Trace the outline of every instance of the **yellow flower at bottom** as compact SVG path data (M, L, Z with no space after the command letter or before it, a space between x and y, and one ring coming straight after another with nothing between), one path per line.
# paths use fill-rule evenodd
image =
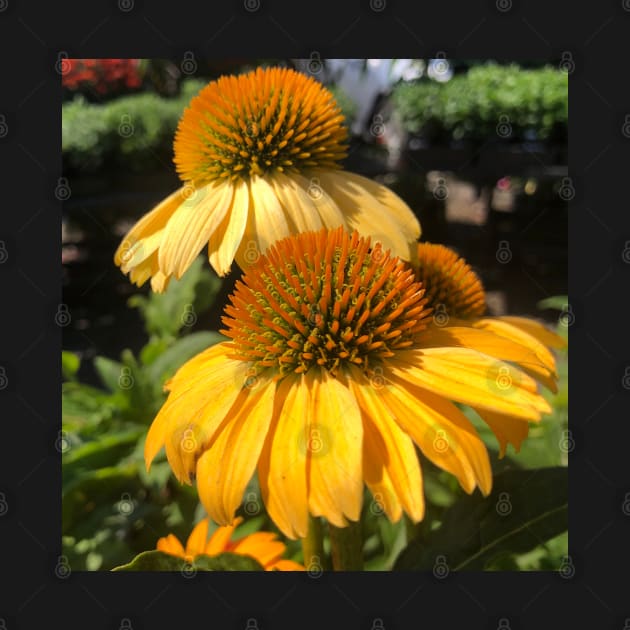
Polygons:
M209 521L206 517L194 527L187 541L185 549L177 537L171 534L158 540L156 548L160 551L183 558L190 562L198 555L203 554L211 556L226 552L253 557L267 570L298 571L305 571L304 567L298 563L281 557L286 552L286 545L277 539L277 535L271 532L257 532L231 542L231 537L236 527L244 520L238 516L230 525L218 527L208 540Z
M190 483L196 478L200 498L209 515L220 524L230 524L255 470L268 513L287 537L306 537L309 513L340 527L360 518L364 481L391 520L398 520L404 511L416 522L424 517L424 498L421 471L414 444L433 463L456 476L466 493L478 486L485 495L491 491L492 477L487 450L472 425L452 400L491 412L534 422L550 409L533 379L511 362L528 360L530 350L488 331L462 328L456 338L435 337L421 283L415 282L413 269L369 240L342 228L300 234L275 243L237 284L223 321L231 341L217 344L185 363L165 386L171 392L151 426L144 446L147 467L164 445L171 468L181 482ZM511 377L510 388L497 388L497 376L507 369ZM504 350L509 353L508 363L491 356Z
M280 68L259 69L237 76L224 76L210 83L193 99L180 120L174 143L175 163L184 184L136 223L124 238L115 254L114 261L139 287L150 278L153 291L163 292L171 277L180 278L206 244L210 263L219 275L227 275L235 258L241 269L247 269L275 241L299 232L343 226L371 236L403 259L411 260L421 227L411 209L389 189L367 178L340 170L339 162L345 155L347 133L341 112L331 92L314 79L293 70Z
M484 316L486 308L485 292L481 281L466 261L450 248L442 245L426 243L418 243L418 255L414 265L417 280L425 287L428 303L433 309L432 335L436 344L446 339L455 340L465 331L462 343L500 359L514 362L525 372L553 392L557 392L557 375L555 358L550 349L560 349L567 346L564 339L546 328L543 324L531 318L511 316L492 317ZM490 427L499 441L501 458L505 453L507 445L511 443L517 453L529 430L529 424L516 417L508 416L473 406L480 416ZM528 350L528 355L517 359L512 353L508 344L490 348L484 343L484 336L476 340L471 329L493 333ZM507 384L511 377L509 373L498 374L498 387Z

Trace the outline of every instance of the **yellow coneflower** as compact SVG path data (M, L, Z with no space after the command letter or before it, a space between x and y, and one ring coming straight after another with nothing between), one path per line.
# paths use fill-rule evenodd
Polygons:
M506 350L508 360L525 362L531 352L522 346L487 331L462 328L455 340L434 336L423 288L408 265L365 238L340 228L300 234L277 242L237 283L223 321L230 341L217 344L185 363L167 384L170 395L151 426L144 448L147 467L163 445L176 478L189 484L196 478L200 499L211 517L220 524L229 524L256 469L267 512L287 537L306 537L309 512L341 528L360 517L364 481L392 521L400 519L403 509L415 522L423 518L424 506L421 472L414 442L431 462L455 475L467 493L478 486L485 495L491 491L492 477L487 450L472 425L451 400L527 420L536 420L551 408L537 392L536 382L521 370L489 355ZM508 389L497 388L497 378L507 369L512 380Z
M555 358L548 347L558 349L566 346L565 340L534 319L514 316L485 317L486 305L485 292L481 281L466 261L450 248L439 244L419 243L415 266L416 278L424 286L428 303L433 309L432 335L437 342L449 340L454 343L465 331L461 344L490 354L497 358L514 362L524 372L531 376L553 392L557 391L557 375ZM517 453L529 430L529 423L516 416L501 414L471 405L490 427L499 441L500 457L504 455L508 444L512 443ZM494 349L487 348L482 341L477 344L471 329L489 332L529 350L529 356L517 360L511 354L510 345L500 345ZM511 378L510 373L504 372L498 380L498 386L508 384Z
M256 532L234 541L230 540L235 529L244 520L239 516L230 525L218 527L208 539L209 523L209 518L202 519L193 529L184 547L177 537L173 533L161 538L157 542L157 550L183 558L190 563L198 555L203 554L211 556L225 552L229 552L252 557L260 563L265 570L298 571L305 571L304 567L297 562L281 558L286 550L286 545L277 539L277 534L270 532Z
M125 236L115 255L115 261L134 283L141 285L149 279L155 291L162 291L172 276L179 278L207 243L209 261L219 275L227 275L234 259L245 270L275 241L298 232L343 226L371 236L405 260L411 260L420 231L419 223L408 206L389 189L369 179L341 170L339 162L345 155L347 133L340 110L331 92L314 79L290 69L260 69L238 76L224 76L210 83L193 99L180 120L174 143L175 163L184 185L149 212Z

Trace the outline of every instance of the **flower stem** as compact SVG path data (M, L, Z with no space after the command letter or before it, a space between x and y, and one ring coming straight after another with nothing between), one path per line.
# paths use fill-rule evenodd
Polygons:
M309 515L309 520L307 536L301 540L304 565L308 571L310 567L323 567L324 557L322 524L320 518L314 517Z
M329 526L333 570L338 571L358 571L363 570L361 521L357 522L350 522L348 527L338 528L331 524Z

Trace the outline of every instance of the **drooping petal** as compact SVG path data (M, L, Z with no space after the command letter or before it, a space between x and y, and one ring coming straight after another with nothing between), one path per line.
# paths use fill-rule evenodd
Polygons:
M508 444L512 444L516 453L520 451L521 444L528 435L529 431L529 424L528 422L509 415L499 414L480 409L475 409L479 416L486 422L497 438L500 447L499 458L503 458L505 454Z
M387 386L383 387L381 394L385 403L396 417L400 425L420 448L425 456L437 466L455 475L465 491L471 493L477 484L485 496L491 491L492 475L487 449L477 434L473 426L457 407L442 397L409 385L400 379L392 377Z
M276 241L289 236L290 230L283 209L273 188L264 178L255 175L250 178L249 186L250 194L250 209L244 234L236 254L236 260L239 266L244 270L257 261L260 255L264 253L270 245Z
M230 551L243 555L251 556L255 559L264 567L279 560L286 549L285 545L280 541L276 539L276 535L271 532L257 532L247 536L236 542Z
M346 383L329 375L325 369L314 368L306 374L306 379L311 379L313 394L311 405L312 415L306 436L307 457L309 462L309 506L313 516L323 516L334 525L342 527L347 524L345 517L356 522L360 516L363 483L362 470L362 440L363 434L361 413L355 397Z
M334 199L320 183L319 178L315 177L310 179L297 173L289 175L306 194L310 199L313 206L320 217L323 225L329 229L333 229L342 225L344 226L348 225L343 213Z
M412 384L431 391L448 399L502 413L510 414L527 419L538 420L542 412L550 413L551 409L545 399L538 394L535 381L515 367L489 356L468 348L429 348L420 350L405 350L397 353L394 361L389 364L393 374Z
M375 387L361 373L357 368L352 367L350 370L352 389L363 411L364 429L364 441L372 459L371 465L382 466L406 513L415 521L420 521L424 515L424 504L423 485L420 467L413 443L407 434L402 430L391 412L384 403L380 393L381 389ZM387 503L383 506L387 509ZM385 479L385 489L387 484Z
M282 173L276 173L270 178L270 182L283 208L285 215L293 233L300 233L319 230L323 227L322 221L317 211L314 206L311 198L303 188L293 179Z
M268 513L285 535L292 539L306 537L308 529L307 456L305 446L305 431L310 422L311 410L311 393L303 375L290 375L279 381L274 408L274 421L271 426L259 462L259 480L263 497Z
M211 518L221 525L232 524L235 512L241 502L245 489L253 474L272 418L274 398L276 387L273 381L261 383L238 400L234 405L227 423L210 446L200 457L197 464L197 485L200 499Z
M234 193L231 206L223 220L212 233L209 240L208 251L209 261L219 276L225 276L229 272L237 250L240 246L247 222L249 207L249 188L247 182L242 179L234 184Z
M181 187L162 201L149 212L142 217L128 232L117 249L114 256L114 261L117 266L121 266L126 263L129 256L128 252L135 245L142 240L163 229L174 212L185 199L186 194L185 187Z
M179 207L171 217L166 226L158 257L160 269L166 274L173 274L178 280L182 276L218 227L224 219L232 203L234 191L231 183L223 182L210 184L193 192Z
M482 353L499 359L516 363L522 369L552 390L556 387L553 374L547 364L539 356L535 349L531 349L531 344L521 343L504 335L479 328L473 328L469 326L450 326L442 327L432 326L418 339L418 344L422 347L434 347L447 346L470 348Z
M365 187L364 183L369 181L370 189L381 186L364 178L350 177L351 174L344 171L329 171L319 173L323 187L334 200L341 210L349 228L355 229L364 236L370 236L374 242L380 241L386 249L390 249L393 255L398 256L405 260L412 260L416 252L416 241L420 233L419 224L413 213L404 203L400 201L407 208L403 223L388 207L383 204Z
M166 384L171 393L151 425L146 439L144 452L147 469L162 446L166 445L167 457L175 475L182 482L190 483L191 475L194 471L196 459L203 445L210 440L230 409L242 388L248 368L246 363L230 359L226 355L227 349L224 344L217 344L185 363Z
M495 319L509 323L526 332L533 337L539 340L543 344L558 349L562 349L567 346L567 342L559 335L551 331L538 321L529 318L514 316L502 316Z

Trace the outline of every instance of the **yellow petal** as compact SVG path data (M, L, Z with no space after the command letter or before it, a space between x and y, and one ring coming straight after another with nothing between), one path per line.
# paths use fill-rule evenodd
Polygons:
M370 194L386 207L398 226L408 240L416 241L421 236L421 227L419 222L412 210L404 201L389 188L365 177L349 172L344 172L348 180L358 186L363 188Z
M180 541L171 533L168 536L160 538L157 543L156 549L163 552L180 557L185 557L185 553L184 548Z
M240 180L234 186L234 194L231 207L224 219L211 234L208 247L208 255L210 263L219 276L225 276L230 270L236 252L240 245L247 222L249 207L249 189L246 181Z
M364 441L371 452L374 465L380 463L400 500L405 511L416 523L424 517L424 501L422 477L417 455L412 441L397 423L395 418L383 401L379 391L361 372L358 368L350 367L350 382L354 393L364 414Z
M385 250L391 250L393 256L398 256L405 260L411 260L413 252L416 248L416 232L419 236L418 222L409 208L406 224L402 225L398 222L389 209L355 180L349 178L346 171L335 172L330 171L320 173L322 186L335 201L342 211L348 226L351 230L356 229L362 236L370 236L373 242L381 242Z
M264 179L255 175L250 178L249 186L250 194L250 209L244 234L236 254L236 260L241 269L245 270L258 260L259 256L265 253L268 247L276 241L289 236L290 230L282 207L272 186Z
M230 551L238 554L250 556L255 559L264 567L279 560L286 549L285 545L279 540L275 540L276 535L270 532L256 532L237 541Z
M334 198L329 195L325 187L319 182L319 178L316 176L309 179L297 173L292 173L289 177L294 180L301 189L305 192L321 219L323 225L329 229L333 229L343 225L347 225L344 215L338 206Z
M292 539L306 537L308 529L308 511L307 468L305 442L305 430L309 423L311 394L303 375L290 375L279 381L274 408L274 422L270 428L259 462L259 480L264 501L269 515L285 535Z
M502 458L505 454L507 445L511 443L514 446L515 452L519 452L523 440L528 436L529 430L529 426L528 422L511 416L494 413L485 410L475 409L480 417L487 423L495 435L499 443L500 448L499 457Z
M145 461L148 467L160 448L165 444L168 459L175 475L182 482L190 483L190 478L195 468L196 459L204 446L213 436L239 395L246 378L248 363L227 358L226 352L230 352L222 342L201 353L183 365L166 385L171 392L151 426L145 444Z
M562 349L566 347L567 343L565 339L559 335L551 331L545 326L539 322L529 318L513 316L503 316L496 319L506 322L522 330L537 339L543 344L558 349Z
M204 553L208 533L209 523L208 519L204 518L194 527L186 543L186 555L194 557L195 556Z
M124 260L121 265L121 272L128 273L152 255L159 247L165 230L161 229L134 243L127 251L124 257Z
M200 499L211 518L221 525L226 525L232 522L236 510L240 504L246 487L254 472L272 416L275 391L275 383L267 382L248 392L248 396L235 404L232 411L233 415L222 429L214 442L199 459L197 465L197 483Z
M393 377L379 392L388 408L396 417L400 425L420 448L425 456L437 466L455 475L463 489L470 494L478 484L483 494L487 495L491 491L492 475L487 449L477 434L473 426L456 406L439 396L417 387L410 386L402 380Z
M428 348L421 350L405 350L397 353L394 361L389 363L392 373L404 380L419 387L427 389L448 399L497 412L509 414L527 419L538 420L541 412L551 413L551 409L545 399L538 393L535 381L515 367L501 361L467 348Z
M183 187L174 192L141 218L130 230L123 239L114 256L114 261L117 266L120 266L126 262L130 248L140 241L150 236L165 227L172 214L185 199Z
M237 526L243 521L242 517L236 517L231 524L219 527L215 530L206 544L204 552L207 555L216 555L221 553L227 549L232 535Z
M360 516L363 484L362 471L362 443L363 433L360 409L354 395L346 384L328 374L327 369L310 369L306 376L312 383L313 396L311 405L313 414L305 438L305 445L309 467L309 506L313 516L323 516L334 525L342 527L347 524L344 516L356 522Z
M323 227L322 221L309 196L294 180L282 173L276 173L270 178L270 182L282 206L293 233L298 233L310 231L317 231Z
M443 346L466 347L499 359L516 363L522 369L552 390L556 387L552 373L527 340L514 340L505 334L497 333L479 328L472 328L468 326L449 326L441 328L436 326L431 326L419 339L418 344L422 347L438 347Z
M233 197L233 187L229 182L222 182L205 186L195 191L182 203L169 220L164 231L163 239L158 258L160 269L167 275L173 274L179 279L187 269L224 219L231 205Z
M170 280L170 276L166 276L163 272L158 270L151 279L151 287L154 292L158 293L162 293L167 287Z

